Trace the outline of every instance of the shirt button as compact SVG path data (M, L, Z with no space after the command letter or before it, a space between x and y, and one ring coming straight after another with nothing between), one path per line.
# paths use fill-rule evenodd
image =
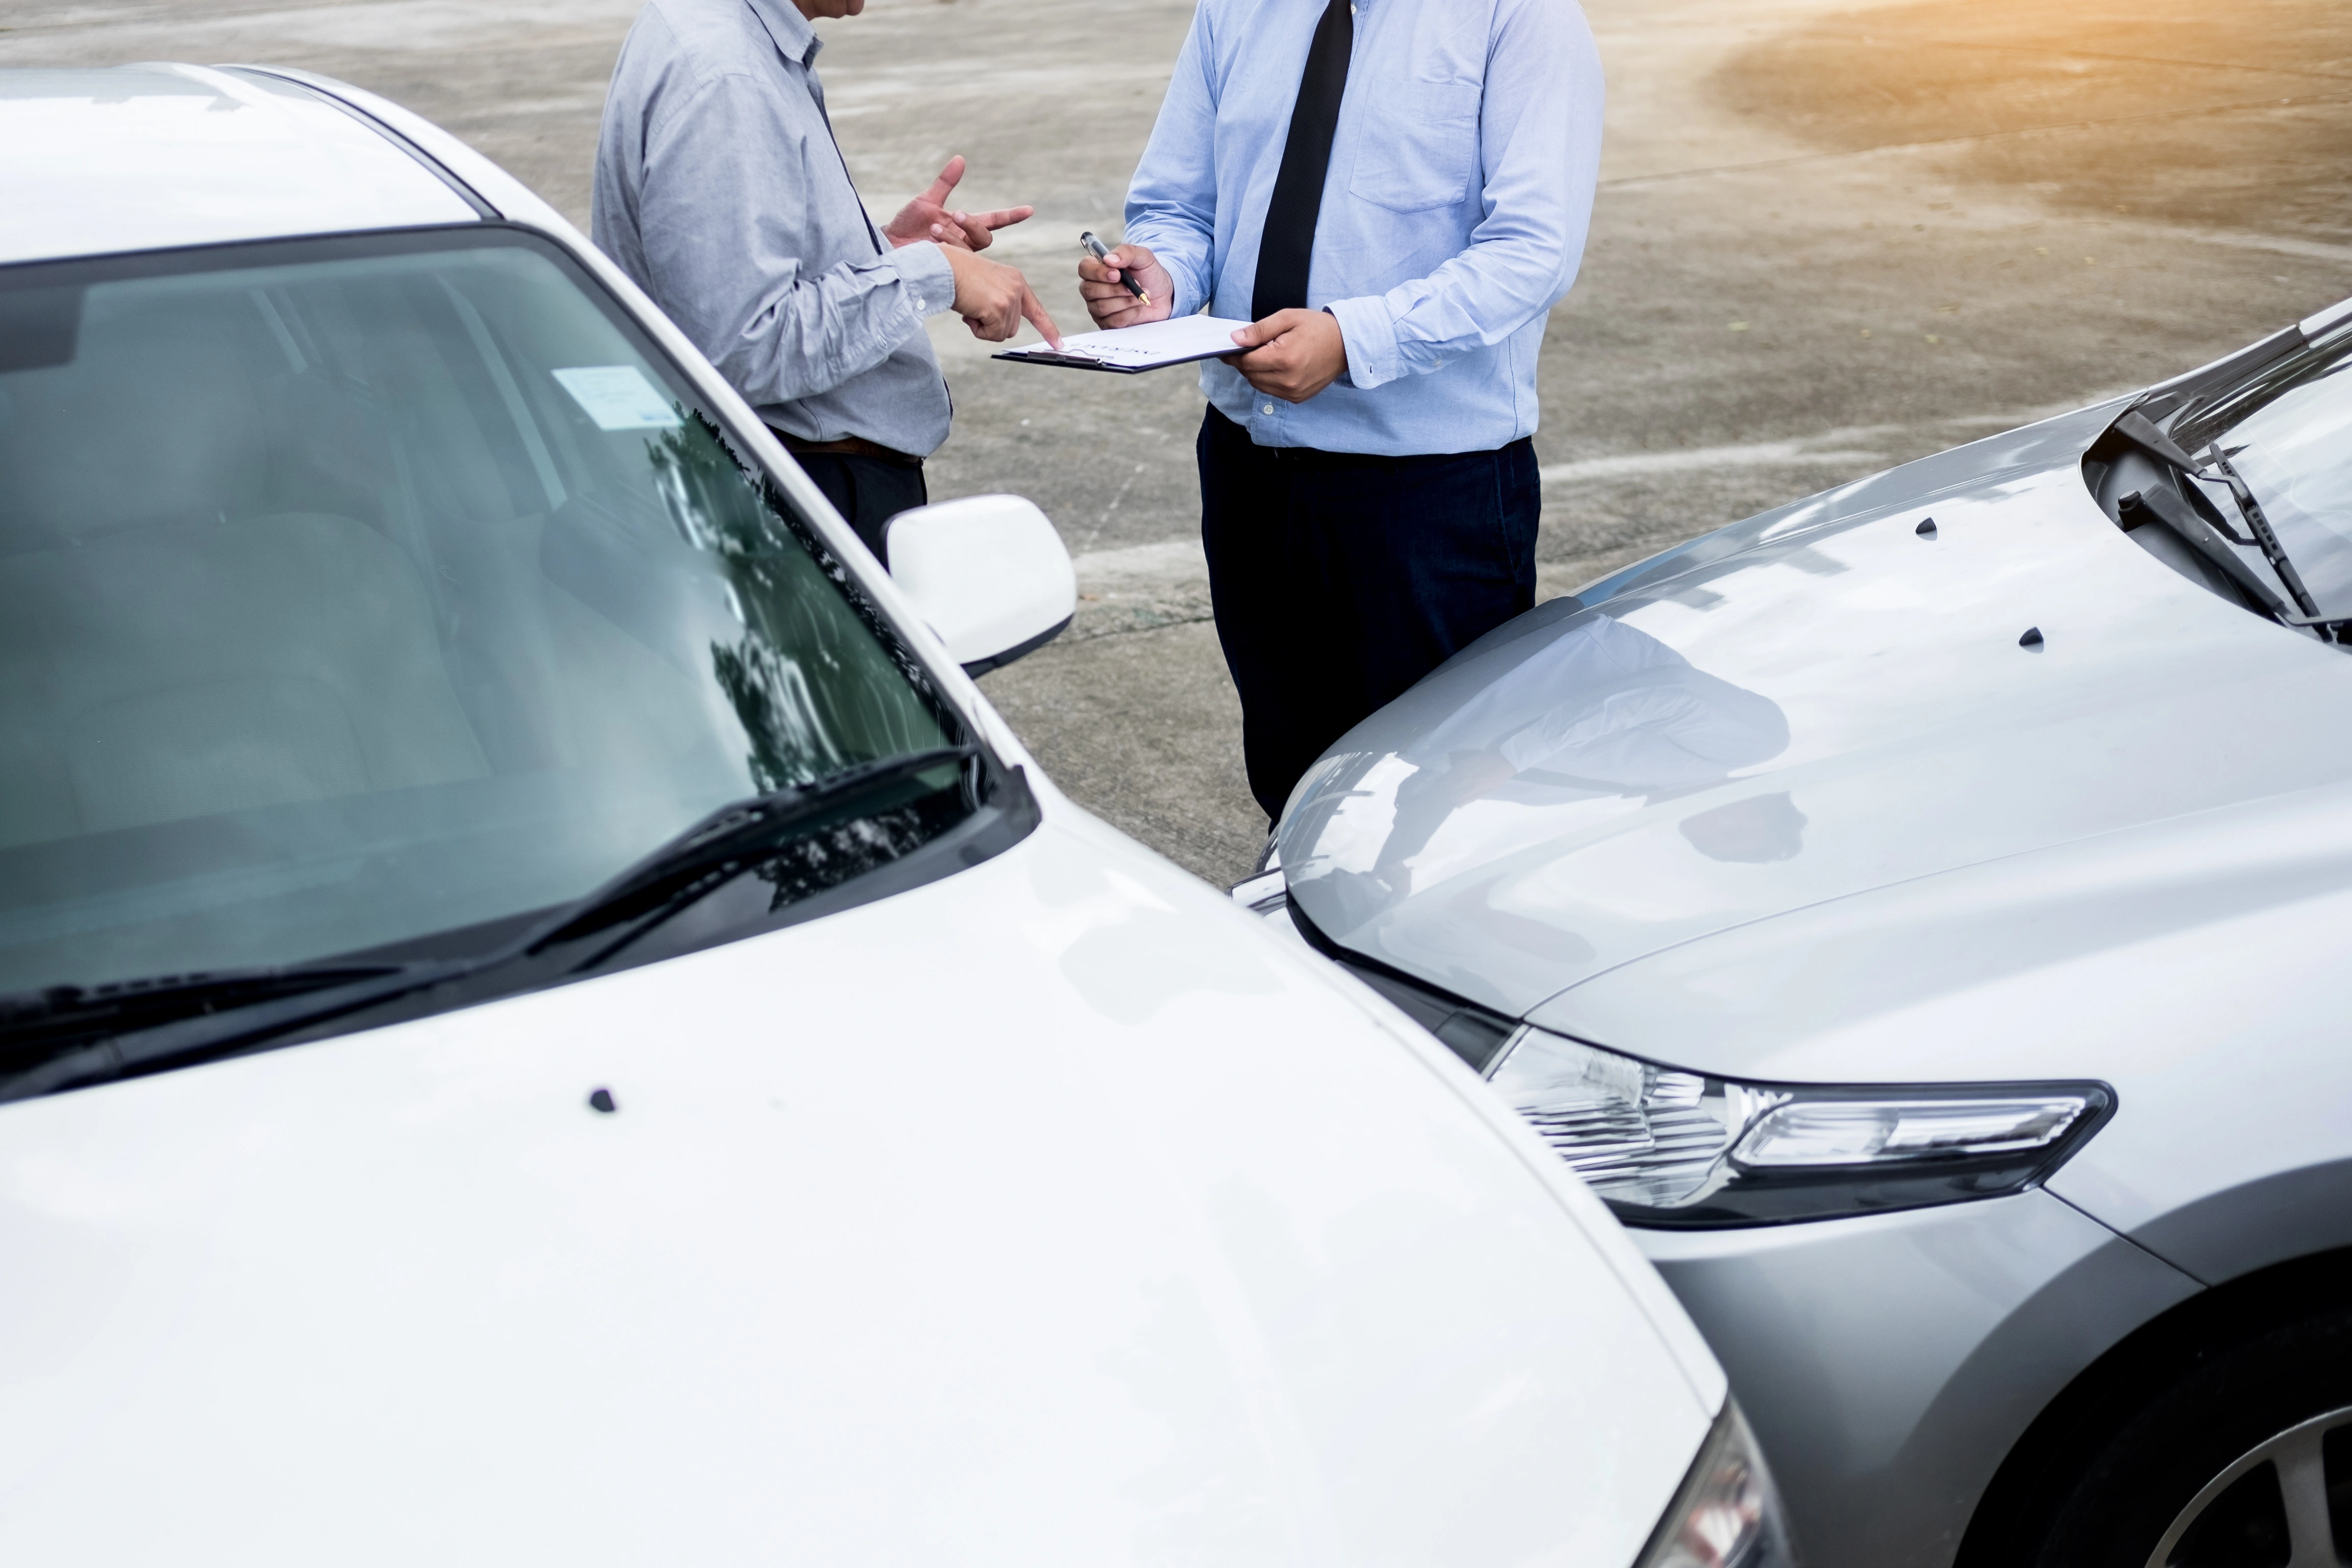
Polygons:
M1270 415L1276 412L1274 403L1268 402L1262 406L1262 413Z

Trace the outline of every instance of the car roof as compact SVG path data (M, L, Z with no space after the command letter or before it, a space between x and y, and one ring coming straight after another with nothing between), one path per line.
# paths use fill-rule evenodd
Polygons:
M486 214L448 175L373 121L308 86L257 71L153 63L100 69L0 69L0 264L277 237L476 221Z

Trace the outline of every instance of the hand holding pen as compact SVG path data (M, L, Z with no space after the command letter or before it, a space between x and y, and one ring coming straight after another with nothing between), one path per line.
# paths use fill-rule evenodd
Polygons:
M1081 244L1087 254L1079 259L1080 292L1096 326L1108 329L1128 327L1169 318L1173 290L1172 279L1149 249L1132 244L1106 248L1091 231L1082 235Z

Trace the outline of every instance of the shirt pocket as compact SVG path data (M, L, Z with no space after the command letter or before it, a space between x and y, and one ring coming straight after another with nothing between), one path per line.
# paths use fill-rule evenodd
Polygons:
M1353 195L1398 212L1412 212L1458 204L1467 196L1478 162L1482 84L1476 80L1412 81L1369 108L1349 188Z

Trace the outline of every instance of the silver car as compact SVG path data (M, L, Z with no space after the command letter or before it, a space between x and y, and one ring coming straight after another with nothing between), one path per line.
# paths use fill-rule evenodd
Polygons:
M2238 1568L2352 1560L2352 1043L2337 997L2352 946L2352 302L2150 392L1956 449L1718 530L1500 627L1339 741L1299 785L1278 828L1278 869L1236 890L1418 1016L1515 1105L1627 1222L1717 1348L1782 1479L1801 1550L1814 1568L2015 1568L2025 1563Z

